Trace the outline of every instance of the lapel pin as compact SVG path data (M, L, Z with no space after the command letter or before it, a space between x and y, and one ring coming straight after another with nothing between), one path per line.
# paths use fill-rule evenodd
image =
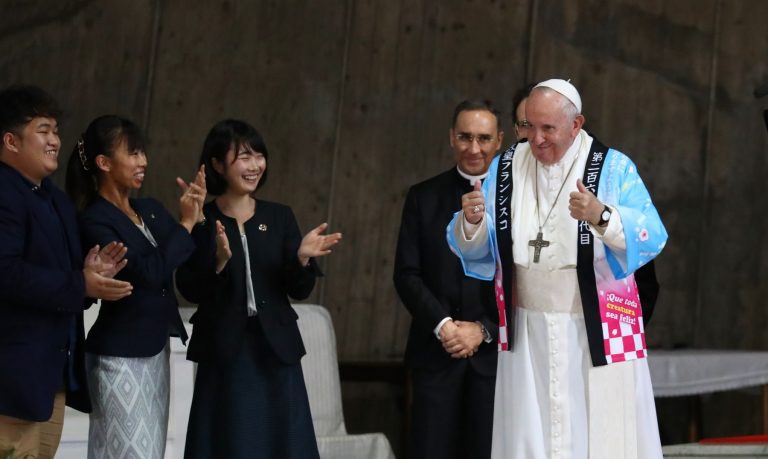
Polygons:
M262 223L263 224L259 224L258 229L259 231L266 232L267 230L267 225Z

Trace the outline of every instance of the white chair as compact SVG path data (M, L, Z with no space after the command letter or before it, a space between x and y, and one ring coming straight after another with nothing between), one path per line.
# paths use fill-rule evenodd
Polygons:
M323 306L297 303L294 307L299 317L298 325L307 351L301 362L307 388L315 431L321 459L395 459L394 454L384 433L355 434L351 435L347 433L343 416L335 334L329 312Z

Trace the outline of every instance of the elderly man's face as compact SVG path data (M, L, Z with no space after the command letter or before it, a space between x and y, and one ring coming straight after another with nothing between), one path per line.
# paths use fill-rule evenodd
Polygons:
M573 142L584 122L583 116L579 114L573 120L565 110L566 103L571 103L562 95L554 91L534 90L528 98L525 109L526 117L530 125L527 130L528 139L534 157L540 162L547 165L556 163L561 160Z
M500 147L504 132L498 131L496 115L486 110L470 110L459 113L454 126L449 132L450 138L450 144L455 154L455 160L460 170L469 175L479 175L486 172L496 152Z

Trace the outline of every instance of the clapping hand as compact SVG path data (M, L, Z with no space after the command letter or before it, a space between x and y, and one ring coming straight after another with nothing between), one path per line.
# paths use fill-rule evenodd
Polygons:
M216 227L216 273L220 273L224 268L231 257L232 253L229 244L228 238L226 234L224 225L217 219L215 223Z
M85 258L83 270L86 296L107 300L115 301L129 295L132 290L132 284L111 278L126 265L127 261L124 257L127 251L126 247L121 243L112 242L102 249L97 245L91 248Z
M127 263L125 256L128 250L122 242L119 243L114 241L98 251L98 245L91 249L85 259L85 265L97 267L93 269L100 269L99 274L112 279ZM90 261L87 257L91 257Z
M331 251L330 248L338 243L342 239L342 234L338 232L326 235L321 234L328 228L328 223L323 223L306 234L302 240L301 244L297 253L300 262L302 266L306 266L310 258L328 255Z
M203 207L207 193L205 178L205 166L202 164L197 172L194 180L188 184L181 178L177 176L176 181L182 191L179 201L181 217L181 224L190 232L195 224L204 221Z

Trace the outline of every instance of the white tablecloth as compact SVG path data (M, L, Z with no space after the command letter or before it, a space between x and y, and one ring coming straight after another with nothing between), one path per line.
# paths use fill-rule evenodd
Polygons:
M768 352L720 350L656 350L650 349L648 359L655 397L667 397L702 394L768 384Z

